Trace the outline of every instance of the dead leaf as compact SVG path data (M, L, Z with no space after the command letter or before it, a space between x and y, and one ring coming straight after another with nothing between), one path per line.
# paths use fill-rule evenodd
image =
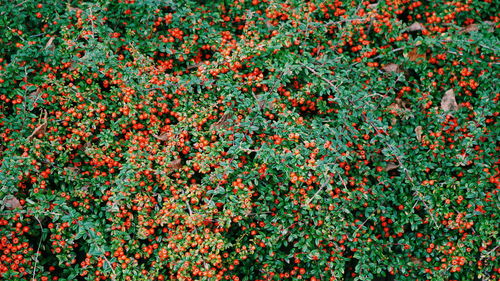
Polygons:
M78 8L71 7L69 3L68 2L66 6L69 11L76 11L78 13L82 13L83 11L82 9Z
M168 164L168 167L172 169L178 169L182 168L181 159L178 159L174 160Z
M4 199L4 204L6 207L8 209L13 210L11 209L21 208L22 206L20 202L16 197L12 197L12 198L5 200Z
M490 21L485 21L482 23L489 25L490 27L488 28L488 32L490 32L490 33L495 31L495 23L494 23Z
M81 148L80 149L80 150L85 151L89 148L91 147L91 142L88 141L84 144L83 144Z
M258 103L259 108L268 109L270 109L274 107L275 105L274 101L266 101L260 100L256 103Z
M41 91L42 90L38 89L37 90L31 93L30 93L28 97L33 101L36 102L40 97Z
M392 111L393 110L394 110L396 114L398 112L402 109L401 106L397 103L393 103L391 104L387 107L387 108Z
M65 169L69 171L71 173L69 174L75 175L79 174L80 170L80 168L76 167L66 167Z
M418 22L414 22L413 24L408 27L408 31L412 32L416 31L420 31L425 30L425 27L421 24Z
M177 169L181 169L182 167L182 161L181 159L177 159L172 161L171 161L163 171L166 173L170 173L173 170Z
M422 265L422 260L415 257L412 257L410 258L413 263L419 266Z
M406 54L406 55L410 61L419 61L416 63L421 63L426 60L426 55L424 54L419 54L418 52L418 48L413 48L411 51Z
M390 112L396 116L399 116L402 110L402 109L398 103L392 103L392 104L387 107L387 108L389 111ZM391 120L391 124L392 126L396 125L398 120L396 118L392 118Z
M478 31L479 29L479 25L477 24L471 24L461 29L458 33L460 34L473 32L474 31Z
M396 98L395 100L396 102L399 106L399 107L404 109L407 110L409 109L409 105L407 101L404 101L404 100L400 98Z
M164 133L160 135L152 134L153 136L154 137L159 140L161 141L165 141L169 139L170 139L171 135L171 134L167 132L168 133Z
M395 103L390 104L387 108L389 111L397 116L403 116L408 115L408 114L410 111L408 103L399 98L395 98Z
M400 166L397 164L393 163L389 163L385 168L384 170L386 171L390 171L398 168Z
M44 135L46 131L47 125L47 112L48 111L44 110L44 114L43 121L37 126L33 132L28 138L28 140L30 140L39 135Z
M415 129L416 137L419 142L421 142L422 138L422 132L423 134L422 126L417 126Z
M383 70L386 72L392 72L401 73L402 71L399 66L399 65L393 63L389 63L391 64L388 64L382 67L382 71Z
M444 111L455 111L458 109L458 105L455 98L454 90L453 89L449 89L451 90L446 91L441 101L441 109Z
M210 130L218 129L219 128L224 126L229 125L229 124L228 120L231 119L232 115L231 113L225 113L221 118L220 120L215 123L211 125Z
M51 46L55 38L56 37L50 37L50 38L46 44L44 49L46 50L47 49Z

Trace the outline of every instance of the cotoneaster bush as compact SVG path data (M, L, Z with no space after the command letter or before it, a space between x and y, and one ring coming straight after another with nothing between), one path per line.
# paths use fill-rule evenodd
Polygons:
M207 1L134 0L102 1L13 1L0 4L0 278L7 280L467 280L498 280L500 275L498 233L499 218L498 77L499 16L495 1L290 1L267 0Z

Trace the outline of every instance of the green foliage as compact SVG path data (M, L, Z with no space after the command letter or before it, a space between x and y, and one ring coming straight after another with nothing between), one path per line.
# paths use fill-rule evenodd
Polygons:
M498 177L498 15L493 1L282 1L274 0L202 1L138 0L108 1L14 1L0 4L0 194L0 277L7 280L472 280L498 280Z

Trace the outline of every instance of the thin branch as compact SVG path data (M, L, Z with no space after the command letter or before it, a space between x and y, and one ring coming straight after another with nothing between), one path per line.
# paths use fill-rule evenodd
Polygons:
M356 21L361 21L369 19L365 17L366 18L353 18L340 20L338 21L325 23L323 26L327 27L333 25L335 25L343 23L351 22Z
M106 256L106 252L104 250L100 245L96 244L98 249L99 250L104 254L100 255L102 256L110 268L112 272L111 280L115 281L117 276L116 271L115 271L113 266L109 260L108 260ZM84 227L86 233L90 239L92 237L90 234L90 233L89 229ZM83 227L80 223L77 222L78 225Z
M30 140L34 137L39 133L45 130L47 126L47 116L48 114L46 110L44 110L44 113L43 122L38 126L37 127L27 139Z
M339 173L338 175L341 181L344 186L345 189L348 190L347 186L345 181Z
M188 209L190 215L194 214L193 213L191 208L189 202L186 201L188 200L184 201Z
M36 267L38 262L39 252L41 245L43 234L43 226L37 216L34 216L37 221L39 224L41 228L41 236L38 245L36 253L35 262L35 263L33 267L32 281L33 281L37 280L35 279L36 271Z
M481 255L480 260L482 260L488 256L488 255L492 253L500 247L500 245L497 246L490 251L489 251L486 253Z
M306 203L305 206L308 206L311 202L322 190L326 185L326 183L322 185L314 195L310 198L309 199Z
M371 215L367 217L365 221L360 225L358 227L354 232L351 239L357 238L356 237L356 235L359 230L365 225L368 220L374 216L375 212L374 210Z
M309 70L316 76L320 78L324 81L329 84L329 85L337 90L337 86L330 80L327 79L322 76L314 69L302 63L299 63L303 66Z
M111 279L114 281L116 280L116 277L117 275L111 263L108 259L105 254L105 252L99 245L99 250L103 252L102 258L103 257L113 273L113 276L111 276Z
M400 168L402 168L407 178L410 182L413 187L414 191L414 196L415 194L418 198L424 205L436 227L440 228L439 227L439 225L436 220L433 213L432 214L432 209L428 206L422 195L419 191L415 189L414 179L411 177L410 173L406 167L404 166L403 162L400 157L396 152L396 148L391 144L385 141L384 142L391 150L393 154L396 158L399 164ZM367 120L366 116L364 116L365 121L367 121L372 128L379 134L381 134L381 132L375 126L372 121Z
M412 45L405 47L401 47L394 49L393 49L388 53L392 53L404 50L406 48L414 46ZM373 60L383 57L382 56L385 54L380 54L378 55L371 58ZM353 64L350 66L354 66L361 63L362 62L357 62Z
M27 0L24 1L16 5L16 7L22 7L24 4L25 3L29 1Z

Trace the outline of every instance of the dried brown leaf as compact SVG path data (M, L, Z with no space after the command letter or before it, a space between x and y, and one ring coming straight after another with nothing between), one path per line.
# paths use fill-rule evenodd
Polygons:
M409 105L408 102L400 98L396 98L395 100L397 104L398 104L400 108L402 108L406 110L408 110Z
M7 209L11 209L21 208L22 206L19 200L15 197L12 197L9 199L4 200L4 204Z
M39 124L28 138L28 140L30 140L40 135L44 135L46 131L47 125L47 112L45 109L44 114L43 121L40 123Z
M259 108L273 108L274 106L274 101L265 101L259 100L258 103Z
M169 173L173 170L177 169L177 170L182 168L182 161L181 159L178 159L171 161L163 171L163 172L168 173Z
M172 169L178 169L182 168L181 159L178 159L174 160L168 164L168 167Z
M413 48L409 53L408 51L407 56L410 61L417 61L417 63L421 63L427 59L425 54L419 54L418 52L418 48Z
M229 125L229 124L228 120L231 119L232 115L231 113L225 113L221 118L220 120L215 123L211 125L210 130L218 129L225 126Z
M463 28L459 31L459 34L465 33L469 33L474 31L478 31L479 29L479 25L477 24L470 24Z
M422 265L423 261L422 263L422 260L415 257L412 257L410 258L413 263L419 266Z
M385 171L390 171L398 168L399 166L399 165L394 163L390 163L385 167Z
M400 114L410 110L408 107L408 103L399 98L396 98L394 103L390 104L387 108L391 111L393 111L397 114L395 115L400 115Z
M80 170L80 168L76 167L66 167L65 169L69 171L72 174L79 174Z
M38 89L33 92L29 94L29 98L32 100L34 100L38 99L39 95L41 94L41 90L39 89Z
M392 72L401 73L402 71L399 66L399 65L393 63L389 63L391 64L388 64L382 67L382 71L383 70L386 72Z
M170 135L169 133L164 133L160 135L152 134L153 136L154 137L159 140L161 141L165 141L169 139Z
M408 27L408 31L412 32L416 31L420 31L425 30L425 27L421 24L418 22L414 22L413 24Z
M446 91L441 101L441 109L444 111L454 111L458 109L458 105L455 98L454 90L453 89L449 89L451 90Z
M401 110L402 110L401 106L397 103L393 103L391 104L386 108L389 109L390 111L394 111L396 114Z
M45 49L48 49L52 44L55 38L56 37L51 37L48 41L45 46Z
M490 26L487 31L490 32L490 33L495 31L495 23L490 21L485 21L482 23L484 23Z
M71 7L69 3L68 2L66 6L69 11L74 11L78 13L82 13L83 11L82 9L78 8Z
M417 126L415 129L415 131L416 137L419 142L421 142L422 138L423 131L422 126Z

